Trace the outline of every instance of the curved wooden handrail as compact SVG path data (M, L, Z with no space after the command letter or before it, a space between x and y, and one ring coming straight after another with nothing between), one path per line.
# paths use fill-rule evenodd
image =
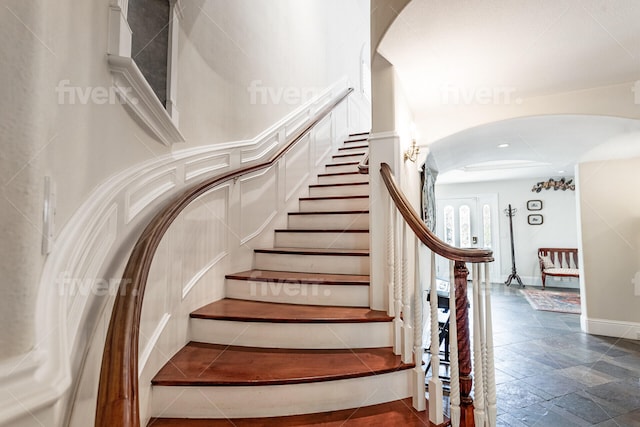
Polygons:
M117 426L140 427L138 387L138 346L140 321L143 299L147 280L154 255L162 238L177 216L194 200L222 183L249 173L261 170L272 166L354 90L350 88L339 95L336 100L315 115L309 125L293 134L284 146L265 162L249 166L214 177L187 189L169 202L153 217L136 242L125 269L113 310L106 339L101 368L95 423L95 427L112 427Z
M454 247L445 243L429 230L406 198L396 182L390 167L387 163L382 163L380 170L385 185L396 206L404 219L420 240L424 244L435 253L450 260L477 263L490 262L494 261L492 251L484 249L466 249Z

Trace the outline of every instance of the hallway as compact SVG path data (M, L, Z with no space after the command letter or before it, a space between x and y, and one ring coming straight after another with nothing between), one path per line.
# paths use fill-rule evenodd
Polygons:
M509 288L501 284L494 284L492 288L495 340L496 374L498 402L498 426L538 426L551 427L596 425L603 427L640 427L640 342L636 341L590 335L580 332L580 315L546 312L533 310L517 287Z

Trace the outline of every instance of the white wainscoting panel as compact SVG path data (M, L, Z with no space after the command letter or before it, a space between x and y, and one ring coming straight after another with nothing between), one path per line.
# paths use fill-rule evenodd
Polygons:
M180 296L183 300L191 290L205 275L215 265L227 254L228 248L227 236L228 222L228 203L229 185L225 185L200 197L191 204L182 214L177 229L173 234L182 238L182 275Z
M291 197L297 194L302 185L306 184L309 177L310 136L308 135L294 147L285 156L285 166L284 170L285 178L285 192L286 194L285 201L289 201Z
M277 212L278 200L276 167L271 167L265 170L240 179L240 190L241 244L244 244L260 233L269 223L273 219Z
M184 163L185 176L184 181L189 182L192 180L204 175L209 175L215 172L223 169L229 167L230 163L230 154L216 154Z
M176 187L177 183L177 175L175 166L167 169L148 177L130 188L126 193L126 197L125 204L126 208L125 212L126 222L129 223L133 219L149 205L157 199Z
M314 132L315 140L313 157L315 160L315 167L325 162L325 157L333 150L333 146L332 141L333 141L332 128L333 119L334 115L332 114L324 119L315 127Z

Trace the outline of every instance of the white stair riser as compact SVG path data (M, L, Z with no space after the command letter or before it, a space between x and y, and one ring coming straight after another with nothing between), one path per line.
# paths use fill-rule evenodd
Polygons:
M363 152L352 153L341 153L337 155L332 157L332 161L335 162L345 162L360 161L363 157L366 154ZM342 155L344 154L349 154L347 155Z
M356 174L340 175L318 176L318 184L332 184L351 183L358 182L356 183L365 182L369 182L369 177L365 174L361 174L358 173Z
M345 144L338 150L337 154L361 153L368 150L368 146L369 145L360 143L354 142L346 144ZM364 148L362 147L365 146Z
M255 269L266 270L318 273L338 274L369 275L369 256L318 255L289 254L267 253L262 253L256 252L254 256L255 258Z
M244 418L282 416L331 411L354 408L389 402L411 396L412 375L413 369L360 378L310 383L266 386L179 387L175 386L154 386L151 413L151 417L180 418Z
M214 344L272 348L301 349L339 349L389 347L393 345L392 335L393 331L393 322L345 323L284 323L250 322L202 319L191 318L190 322L191 330L191 341L204 342Z
M298 229L328 229L332 228L343 229L369 229L369 213L328 214L320 214L298 215L289 215L288 222L289 228Z
M292 282L280 283L257 281L226 279L226 297L230 298L254 301L308 305L357 307L369 307L369 285L332 285L297 283Z
M275 247L303 248L350 249L369 249L369 234L360 232L299 232L279 231L275 233Z
M357 164L355 165L343 165L329 166L331 167L325 166L325 173L332 173L353 172L358 172L358 166ZM341 162L333 162L336 163L343 163Z
M344 186L315 187L309 187L309 197L319 197L344 196L369 195L369 185L348 185Z
M335 199L313 200L301 200L299 204L299 212L318 212L323 211L327 212L336 211L348 211L353 210L360 211L369 209L369 198L364 198L350 199Z

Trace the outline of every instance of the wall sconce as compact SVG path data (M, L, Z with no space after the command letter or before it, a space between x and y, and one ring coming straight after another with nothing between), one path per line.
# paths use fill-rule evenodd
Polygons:
M404 161L410 160L410 161L415 163L417 160L420 149L421 148L416 145L416 140L412 138L412 144L409 149L404 152Z

